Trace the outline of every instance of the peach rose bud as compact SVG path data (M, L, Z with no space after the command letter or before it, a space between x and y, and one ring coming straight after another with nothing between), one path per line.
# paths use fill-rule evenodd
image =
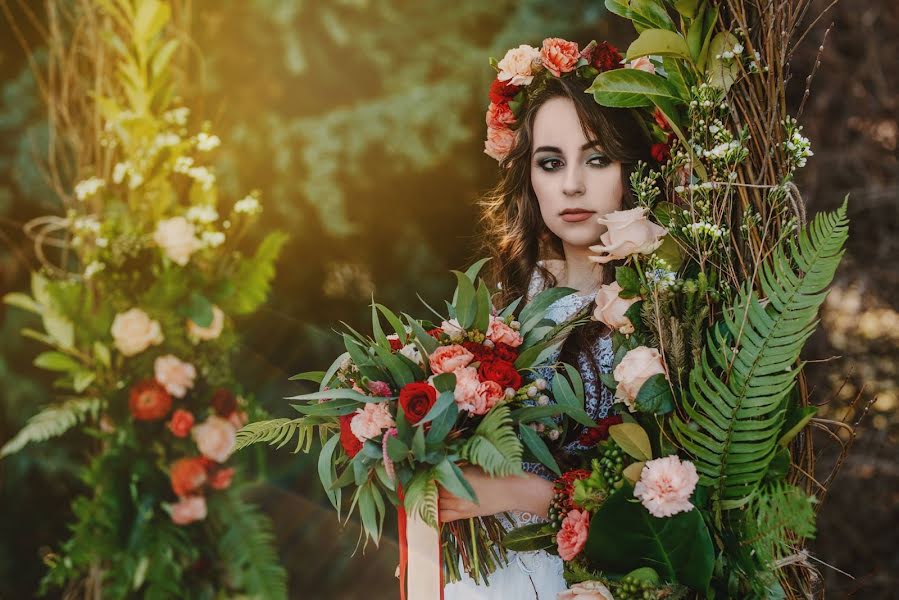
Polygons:
M634 326L630 319L625 315L626 311L635 303L640 300L640 296L628 299L622 298L618 294L623 290L617 281L610 284L601 286L596 295L596 308L593 313L595 319L624 334L634 333Z
M617 384L615 397L617 401L624 402L630 412L636 412L635 402L640 389L649 378L657 374L661 374L668 378L663 358L657 349L644 346L640 346L627 352L613 372L614 378Z
M667 229L651 222L645 215L649 208L638 208L612 212L596 220L607 227L607 231L600 236L601 244L590 246L590 250L601 256L589 256L592 261L605 264L610 261L624 259L635 254L649 254L655 251L662 243L662 238L668 233Z

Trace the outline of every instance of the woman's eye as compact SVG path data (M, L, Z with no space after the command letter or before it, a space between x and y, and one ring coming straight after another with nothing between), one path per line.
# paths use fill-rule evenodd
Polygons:
M539 161L539 165L544 171L548 171L550 172L555 171L560 168L564 163L560 160L555 158L550 158Z
M597 155L592 157L588 160L588 164L595 166L602 167L608 166L612 162L608 158L604 156Z

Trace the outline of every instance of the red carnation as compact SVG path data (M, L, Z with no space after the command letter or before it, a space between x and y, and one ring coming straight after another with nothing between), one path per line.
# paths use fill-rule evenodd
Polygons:
M512 363L502 360L494 360L482 362L478 369L478 373L483 381L493 381L500 385L503 389L510 388L517 390L521 386L522 380L520 375Z
M511 346L503 342L498 342L495 346L494 354L498 359L512 363L518 358L519 354L518 350Z
M172 397L162 385L154 379L147 379L133 386L130 392L130 399L129 404L132 415L137 420L150 421L162 419L167 415L172 405Z
M199 490L207 482L207 471L205 462L199 457L190 457L180 459L171 465L170 470L170 479L173 491L178 497L183 497Z
M183 409L177 409L173 414L167 426L174 436L181 438L186 437L190 432L195 420L192 413Z
M622 57L615 46L606 42L602 42L597 45L593 52L591 59L590 64L601 72L607 71L623 67L621 63Z
M492 360L494 357L494 350L484 345L485 344L469 341L464 341L461 345L475 356L475 361L482 362L488 360Z
M404 345L399 338L390 337L388 340L390 347L392 351L396 352L402 349Z
M340 416L340 442L348 457L352 458L362 449L363 445L361 441L354 434L351 429L351 423L357 414L355 412L347 415Z
M609 428L614 425L623 423L622 417L618 415L612 415L599 420L597 426L589 428L582 433L578 440L582 446L591 447L602 441L605 441L609 436Z
M437 390L428 383L420 382L414 382L406 385L400 391L398 401L405 415L408 422L413 425L418 423L425 416L435 403L437 398Z
M211 404L218 415L225 417L227 417L233 413L237 407L237 400L235 395L229 390L224 388L220 388L215 391L211 400Z
M666 162L671 157L669 144L659 142L661 143L654 143L649 151L654 160L660 163Z
M489 98L492 103L499 104L507 103L515 97L519 90L519 86L513 85L499 79L495 79L491 85L489 93Z

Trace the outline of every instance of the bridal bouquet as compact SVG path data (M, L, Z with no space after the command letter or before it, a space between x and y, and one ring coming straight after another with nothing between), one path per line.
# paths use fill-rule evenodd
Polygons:
M797 31L808 1L771 10L740 0L722 1L605 0L607 9L631 21L639 34L617 68L598 73L589 91L600 105L642 110L647 129L655 138L655 166L639 165L631 179L637 207L604 216L607 230L593 249L596 262L626 261L615 269L616 282L599 290L595 318L614 328L615 367L602 381L616 392L618 414L588 434L593 446L576 469L559 478L552 522L511 532L506 543L512 549L547 548L565 559L568 579L575 586L559 598L666 598L686 594L702 597L810 597L816 578L803 542L814 534L817 491L808 428L816 419L802 375L801 349L816 329L818 311L840 261L848 234L847 204L807 222L793 177L813 153L795 118L785 112L784 76L791 49L789 33Z
M334 508L340 513L345 489L352 496L346 518L358 509L366 539L379 540L388 501L401 509L401 528L404 514L420 518L432 528L438 528L437 500L439 484L462 499L477 500L458 465L477 465L492 477L521 474L525 452L559 474L549 446L563 437L570 420L589 426L594 424L584 411L583 385L576 369L564 364L550 389L535 370L575 323L556 324L543 316L548 305L574 291L563 287L543 291L519 311L517 302L500 310L494 308L486 285L475 278L484 261L477 262L466 273L456 272L458 283L453 300L433 323L398 315L378 303L372 306L372 337L350 330L342 335L346 349L325 372L303 373L292 378L316 381L319 391L288 398L303 401L292 406L304 416L248 424L238 434L238 448L260 441L282 446L296 438L295 449L309 451L316 428L322 440L317 472ZM442 527L442 560L445 577L451 581L459 579L458 565L479 581L502 564L506 554L499 541L504 531L494 516L451 523ZM380 315L388 321L393 333L383 332Z

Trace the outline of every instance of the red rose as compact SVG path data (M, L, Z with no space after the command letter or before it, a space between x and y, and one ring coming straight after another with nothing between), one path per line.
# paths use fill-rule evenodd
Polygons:
M190 432L195 420L192 413L183 409L177 409L173 414L171 419L167 424L167 426L174 436L181 438L186 437Z
M660 163L663 163L670 159L670 147L666 144L661 142L653 144L650 150L650 153L654 160Z
M475 361L482 362L488 360L492 360L494 357L494 349L488 347L481 343L468 341L464 341L461 345L475 356Z
M199 457L181 458L170 466L170 479L173 491L178 497L183 497L199 490L207 482L207 472L205 462Z
M577 440L582 446L591 447L602 441L605 441L609 436L609 428L614 425L623 423L622 417L618 415L612 415L599 420L597 426L586 429Z
M211 404L216 412L220 416L227 417L233 413L237 407L237 400L235 395L229 390L224 388L220 388L215 391L211 400Z
M231 468L219 468L210 476L209 483L210 487L217 490L222 490L228 488L231 484L234 473L235 475L235 470L232 466Z
M489 96L490 101L496 104L500 104L507 103L515 97L519 90L519 86L509 84L509 83L495 79L494 80L490 87Z
M519 352L514 347L502 342L498 342L495 346L494 354L498 359L512 363L518 358Z
M425 416L435 403L437 398L437 390L428 383L420 382L413 382L405 386L400 390L398 402L410 424L416 424Z
M520 375L512 363L502 360L494 360L482 362L478 369L478 373L482 381L493 381L500 385L503 389L510 388L517 390L521 387L522 380Z
M340 423L340 442L344 449L348 457L352 458L362 449L363 445L351 430L351 423L357 413L350 413L339 417Z
M621 63L622 57L615 46L606 42L602 42L594 49L590 64L601 72L607 71L623 67Z
M130 392L129 406L133 417L137 420L151 421L163 419L172 407L172 397L162 385L154 379L147 379L133 386Z

